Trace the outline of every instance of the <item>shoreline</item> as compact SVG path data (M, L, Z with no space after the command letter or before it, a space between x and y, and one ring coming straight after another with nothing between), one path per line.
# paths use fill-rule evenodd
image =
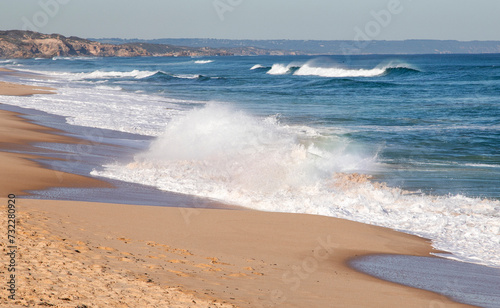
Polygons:
M70 187L109 187L108 183L91 178L60 171L46 169L40 164L35 162L34 160L48 157L32 154L33 152L42 154L40 150L30 145L30 143L41 141L52 143L76 143L82 141L72 138L54 134L58 131L44 127L21 118L19 114L0 110L0 117L2 124L2 139L0 143L0 157L3 175L0 181L0 192L5 196L12 193L18 195L27 195L26 190L35 190L44 189L61 186ZM11 151L2 151L6 148ZM19 152L12 152L14 150Z
M18 232L24 237L18 260L20 275L18 294L24 297L17 305L45 302L62 307L69 304L102 305L107 302L99 302L99 296L112 295L111 302L127 307L144 306L143 297L153 301L146 305L164 304L167 289L174 303L184 303L173 307L213 307L285 307L325 307L333 302L350 307L400 307L402 302L407 307L420 307L440 304L447 307L471 307L456 303L438 294L384 281L354 270L346 264L354 257L375 254L403 254L426 257L435 252L427 240L392 230L334 218L301 214L268 213L248 210L238 211L207 209L180 208L26 199L16 199L19 217ZM77 187L107 184L91 178L65 173L63 183L56 177L57 173L31 161L37 155L0 151L1 168L16 175L16 181L10 181L6 175L2 180L2 203L7 204L7 194L22 194L25 190L41 189L64 184ZM35 142L75 142L69 137L54 135L55 131L22 119L13 113L0 112L3 118L0 127L7 132L0 145L1 149L39 151L28 144ZM141 289L142 296L127 291ZM70 283L77 276L83 284ZM181 285L182 292L168 287ZM48 272L44 263L53 268ZM100 279L108 284L99 284Z
M51 94L55 93L56 89L48 87L40 87L32 86L16 83L0 81L0 95L13 96L28 96L38 94ZM29 74L13 70L0 67L0 76L5 75L17 76L20 77L29 76Z

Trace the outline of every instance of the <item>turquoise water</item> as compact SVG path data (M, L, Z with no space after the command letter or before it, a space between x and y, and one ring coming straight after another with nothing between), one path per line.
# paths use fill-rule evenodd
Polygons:
M69 124L95 127L155 137L154 141L128 162L118 160L97 168L90 174L157 187L162 190L210 198L261 210L308 213L339 217L385 226L431 238L437 248L453 252L458 259L500 266L500 215L500 55L448 55L378 56L330 56L326 57L282 56L188 58L63 58L0 61L4 67L40 74L29 78L11 77L31 84L56 87L59 93L49 96L1 98L1 102L64 116ZM355 174L367 175L368 180Z

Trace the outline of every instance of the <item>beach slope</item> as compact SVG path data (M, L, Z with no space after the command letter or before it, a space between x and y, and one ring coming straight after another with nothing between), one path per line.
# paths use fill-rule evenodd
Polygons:
M9 283L2 284L0 307L52 306L57 307L467 307L434 293L383 281L353 270L346 265L351 258L369 254L404 254L428 257L433 250L428 240L387 229L334 218L299 214L269 213L256 211L197 209L30 199L23 197L27 191L57 186L78 187L92 187L107 184L95 179L47 169L35 162L37 149L30 145L36 142L77 142L58 132L20 118L18 114L4 111L0 113L2 139L0 145L1 201L5 210L10 199L15 199L15 254L13 258L15 266L15 300L10 299ZM10 250L7 240L7 210L0 218L5 231L1 233L2 253L5 257ZM0 267L3 279L10 278L7 256Z

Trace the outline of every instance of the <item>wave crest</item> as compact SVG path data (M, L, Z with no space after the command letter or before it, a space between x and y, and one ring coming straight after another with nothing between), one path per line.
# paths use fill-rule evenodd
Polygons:
M257 64L253 66L249 69L251 70L266 69L270 69L270 67L267 67L260 64Z
M373 77L382 75L386 72L385 68L361 69L348 69L336 67L315 67L308 64L305 64L294 73L294 75L301 76L309 76L332 77Z
M147 81L160 81L185 80L192 80L205 81L213 79L217 79L220 77L209 77L204 75L198 74L171 74L163 71L159 71L154 74L140 79L143 79Z
M414 68L407 64L397 63L381 64L373 68L347 68L336 65L317 65L317 59L313 59L304 64L298 65L295 62L287 65L279 63L273 64L271 68L267 71L267 74L274 75L279 75L292 74L298 76L313 76L335 78L364 77L373 77L382 76L388 74L395 74L416 73L420 72L419 70ZM256 65L250 69L256 69L265 68L262 65Z
M155 75L160 71L145 71L141 70L123 71L108 71L96 70L91 72L73 73L63 72L65 73L57 72L39 72L41 73L63 78L76 81L80 80L99 79L111 79L128 78L141 79L149 77Z
M300 69L300 66L298 66L295 64L283 65L285 64L273 64L273 65L269 71L268 70L267 74L274 75L282 75L294 73L297 69Z
M195 64L206 64L214 62L214 60L197 60L196 59Z

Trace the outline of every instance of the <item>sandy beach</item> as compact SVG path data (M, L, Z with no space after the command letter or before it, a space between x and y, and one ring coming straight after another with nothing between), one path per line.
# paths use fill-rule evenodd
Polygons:
M33 161L41 150L31 144L38 142L73 143L82 141L22 118L20 114L0 110L0 168L2 176L0 180L1 202L6 209L10 199L15 201L15 254L10 254L10 264L15 263L15 292L8 291L11 272L7 258L2 258L1 307L28 307L41 306L64 307L471 307L456 303L439 294L383 281L356 271L346 265L354 257L375 254L388 254L428 256L434 251L429 240L383 228L334 218L301 214L272 213L243 210L197 209L65 201L26 199L26 191L56 187L98 187L111 185L96 179L47 169ZM0 95L30 95L44 93L51 90L0 82ZM7 232L8 218L6 210L0 217L3 228L1 246L4 257L11 251Z
M48 94L53 93L55 89L47 87L37 87L20 84L0 81L0 95L15 95L19 96L39 94ZM16 71L10 70L11 69L0 68L0 74L20 76L27 75Z

